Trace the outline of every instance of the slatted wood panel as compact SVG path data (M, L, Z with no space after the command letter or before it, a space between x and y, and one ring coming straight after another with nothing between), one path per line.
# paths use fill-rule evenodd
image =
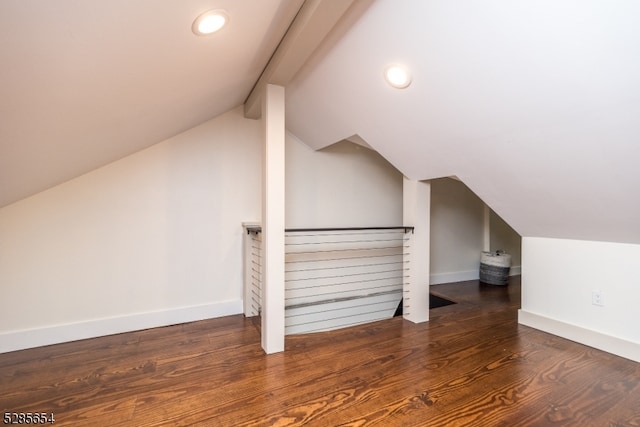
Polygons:
M249 297L250 298L249 311L246 315L250 317L259 315L261 311L262 301L262 276L263 272L262 249L262 234L260 233L251 232L247 234L249 247L249 272L247 280L249 281L250 290Z
M457 304L432 310L429 322L417 325L398 318L334 331L286 337L287 352L265 356L260 346L259 319L235 316L9 353L0 355L0 406L3 411L54 411L59 426L301 426L633 426L640 425L640 364L517 324L519 289L516 277L508 287L490 287L474 282L434 286L434 293L455 300Z
M409 271L403 257L410 249L410 234L403 229L386 230L365 229L361 230L347 230L288 232L286 236L285 280L285 331L287 335L331 330L393 317L403 295L403 286L408 279Z

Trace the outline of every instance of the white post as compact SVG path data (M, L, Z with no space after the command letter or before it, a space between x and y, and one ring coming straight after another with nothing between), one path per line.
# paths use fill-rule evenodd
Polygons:
M285 247L284 243L285 215L285 99L283 87L267 84L264 90L263 97L262 118L264 135L263 166L262 238L263 284L262 307L262 346L267 354L284 351L285 323L284 300L284 275Z
M490 247L490 229L491 231L490 225L491 211L488 205L484 204L483 221L483 251L487 252L491 250Z
M410 180L404 177L403 184L403 225L415 227L411 242L410 253L407 257L409 272L409 279L404 286L404 303L403 314L404 318L415 323L429 321L429 296L430 274L430 208L431 188L429 182Z

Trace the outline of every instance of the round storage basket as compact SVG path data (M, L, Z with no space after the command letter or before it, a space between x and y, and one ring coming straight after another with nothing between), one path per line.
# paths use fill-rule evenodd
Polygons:
M481 282L493 285L507 285L511 263L511 255L505 253L501 251L495 252L482 252L480 266L480 280Z

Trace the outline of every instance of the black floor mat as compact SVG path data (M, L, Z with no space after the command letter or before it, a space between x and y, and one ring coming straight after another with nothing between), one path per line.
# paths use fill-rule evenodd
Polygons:
M432 294L430 294L430 299L429 301L430 309L437 308L453 304L455 304L455 302Z
M435 295L430 294L429 303L429 308L432 309L441 307L453 304L457 304L455 302ZM394 314L394 317L403 315L403 300L401 300Z

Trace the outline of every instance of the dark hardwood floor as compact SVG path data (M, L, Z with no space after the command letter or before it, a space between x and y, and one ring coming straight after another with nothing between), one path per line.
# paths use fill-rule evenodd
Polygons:
M398 318L332 332L286 337L287 352L266 356L261 350L259 332L252 319L235 316L8 353L0 355L0 402L3 412L53 412L56 425L119 426L200 425L213 426L466 426L640 426L640 364L517 324L517 310L520 305L519 277L514 277L509 287L492 287L473 282L434 286L433 293L454 300L457 304L431 310L429 323L413 324Z

